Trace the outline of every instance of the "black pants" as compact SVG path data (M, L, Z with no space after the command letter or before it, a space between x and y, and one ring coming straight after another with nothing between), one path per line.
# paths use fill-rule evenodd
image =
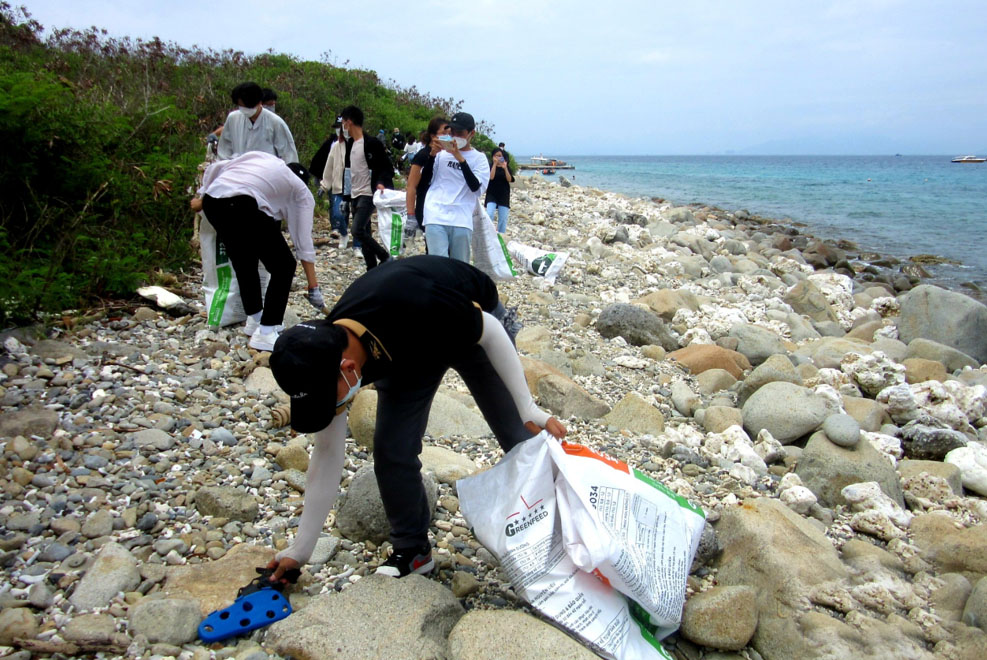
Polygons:
M389 255L386 249L376 242L373 236L371 226L371 218L374 208L372 196L363 196L353 198L351 205L354 209L354 217L352 229L353 240L359 240L368 271L387 260Z
M279 222L259 210L255 199L245 195L226 198L214 198L204 194L202 201L204 213L217 232L218 239L223 243L237 278L240 294L245 312L250 315L263 310L261 325L278 325L282 323L296 266L296 261L281 232ZM257 262L262 263L271 276L263 302L261 298L261 288Z
M428 530L431 518L421 474L420 455L431 404L444 374L444 370L412 374L375 381L378 395L377 419L374 437L374 464L376 478L391 529L390 540L395 548L420 547L428 541ZM465 356L451 365L464 380L505 453L534 434L525 428L510 394L481 347L475 345Z

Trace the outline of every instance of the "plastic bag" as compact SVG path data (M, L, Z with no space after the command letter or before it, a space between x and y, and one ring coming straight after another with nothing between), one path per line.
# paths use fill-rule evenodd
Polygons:
M245 321L246 316L239 293L239 287L229 258L222 243L218 238L215 229L203 213L199 231L200 248L203 276L203 291L205 298L208 325L215 327L225 326ZM270 276L262 264L258 263L258 268L261 286L261 297L264 297Z
M482 206L478 203L473 214L472 250L474 266L495 280L510 280L517 276L512 260L502 236L496 231L493 223Z
M622 660L634 658L669 658L657 640L676 629L685 595L686 577L704 525L703 512L627 465L576 444L560 444L545 432L513 448L493 469L456 482L461 510L481 543L496 556L518 594L545 615L607 657Z
M556 278L561 271L569 255L564 252L549 252L513 241L507 244L507 249L511 257L529 273L536 276L544 277L550 284L554 284Z
M406 206L406 195L404 191L388 190L379 190L374 193L373 200L377 210L378 230L383 245L391 257L400 257L405 248L404 243L409 225L412 225L410 238L414 236L414 232L417 228L417 221L408 221Z

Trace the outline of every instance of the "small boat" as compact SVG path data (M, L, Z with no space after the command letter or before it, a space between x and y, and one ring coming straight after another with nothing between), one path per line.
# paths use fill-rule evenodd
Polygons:
M971 155L966 155L968 156L956 157L951 160L952 163L982 163L987 162L987 158L979 157Z
M542 170L542 174L545 175L552 175L556 174L556 170L554 169L547 168Z

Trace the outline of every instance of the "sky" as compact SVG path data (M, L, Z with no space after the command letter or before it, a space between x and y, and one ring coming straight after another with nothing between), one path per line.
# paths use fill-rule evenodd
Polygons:
M444 98L463 99L463 109L494 126L493 136L515 154L589 155L714 154L961 154L987 152L987 1L845 0L807 2L758 0L522 0L335 2L320 3L246 0L211 5L200 0L20 0L45 27L102 27L114 36L157 37L181 44L256 53L271 50L317 61L327 54L330 62L374 70L382 78Z

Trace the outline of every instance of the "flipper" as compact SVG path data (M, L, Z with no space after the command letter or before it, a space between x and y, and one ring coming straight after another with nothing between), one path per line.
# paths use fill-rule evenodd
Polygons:
M219 641L255 630L285 618L293 612L288 600L281 592L285 585L281 582L272 583L269 578L273 571L269 569L258 568L259 577L239 590L237 598L232 605L209 614L200 624L198 628L199 637L206 642ZM294 583L300 574L298 568L285 572L285 578Z

